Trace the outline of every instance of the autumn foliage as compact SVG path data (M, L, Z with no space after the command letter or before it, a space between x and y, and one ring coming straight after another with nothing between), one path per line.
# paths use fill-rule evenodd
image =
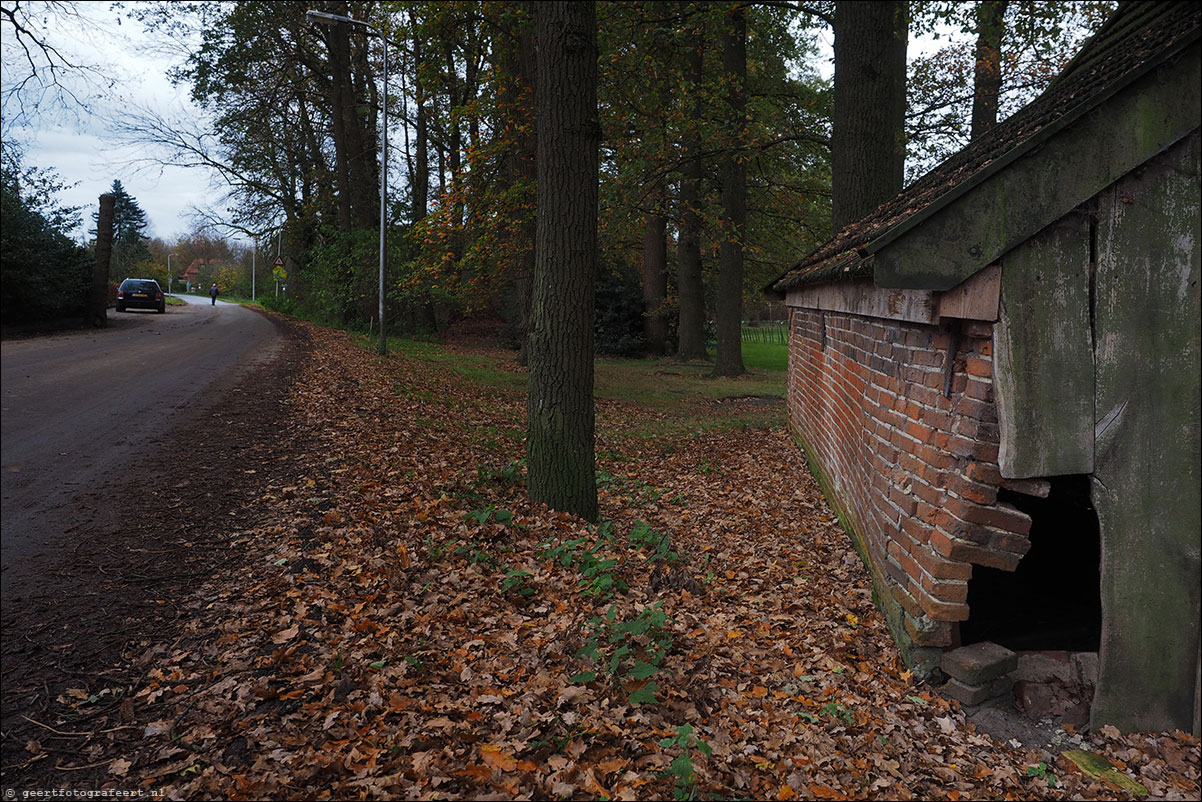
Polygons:
M526 502L521 442L525 403L520 371L504 353L410 350L381 359L349 336L312 327L313 352L291 394L287 438L304 446L283 480L264 484L257 506L273 523L244 529L235 510L223 535L243 557L230 575L216 577L183 608L182 636L137 656L146 676L131 702L143 726L108 772L123 787L164 790L169 798L820 798L1130 798L1114 781L1088 778L1055 750L1030 750L977 733L956 704L917 684L902 664L873 601L869 578L784 430L740 427L740 405L684 397L672 410L598 401L599 525ZM1199 741L1179 733L1124 736L1108 729L1086 735L1086 745L1159 798L1198 798ZM476 384L462 374L485 364L495 380Z

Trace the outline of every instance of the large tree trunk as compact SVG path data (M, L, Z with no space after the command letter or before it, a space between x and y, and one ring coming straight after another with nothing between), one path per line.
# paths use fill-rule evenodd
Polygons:
M380 201L380 164L379 155L382 149L382 130L377 105L382 105L368 57L373 40L360 34L353 40L351 48L351 69L348 75L350 90L344 110L347 120L350 175L355 226L361 229L375 229L379 227Z
M337 194L337 219L339 230L349 232L353 226L353 213L348 139L351 135L347 127L347 116L343 111L349 103L347 96L349 92L349 25L333 25L328 30L327 38L331 76L331 120L335 159L335 187Z
M700 89L703 78L704 23L695 26L685 44L688 76L693 92L692 104L683 139L684 162L681 169L680 198L681 221L677 247L677 286L679 305L677 358L683 361L706 358L705 335L705 310L700 243L702 222L700 211L703 168L700 157L701 143L699 128L704 112Z
M518 63L519 107L527 116L518 135L517 169L520 179L532 194L537 190L537 124L534 106L536 66L536 47L533 24L535 3L527 0L520 4L523 19L518 32ZM515 281L519 310L518 335L520 343L517 361L523 365L528 363L527 335L530 323L533 281L536 255L537 215L532 212L526 215L520 228L520 254Z
M977 28L976 57L972 116L971 139L976 139L996 124L1002 78L1001 73L1000 56L1007 0L984 0L976 6Z
M727 13L723 29L723 62L727 86L726 93L728 121L727 147L722 170L721 202L723 207L719 259L717 311L717 346L713 376L737 376L745 372L741 354L741 334L746 213L746 194L745 137L747 60L746 55L746 19L743 7L736 7Z
M109 272L112 250L114 226L114 211L116 196L106 193L99 196L99 209L97 218L95 260L88 311L89 322L93 327L102 328L107 327L107 312Z
M529 494L532 500L594 521L598 513L594 465L593 332L597 243L598 165L599 127L596 104L597 55L595 6L593 2L540 2L535 9L538 57L536 91L538 186L538 213L536 258L530 331L527 453Z
M427 110L427 101L424 87L421 80L421 74L425 59L421 48L422 38L420 34L414 36L413 46L414 58L415 116L415 147L414 170L412 178L412 222L419 222L426 217L429 203L429 148ZM410 24L416 29L416 14L411 7L410 12Z
M832 221L835 232L860 219L901 190L904 182L904 122L906 106L906 67L907 3L903 1L858 2L843 0L836 3L834 27L834 105L832 147Z
M643 259L644 338L647 352L657 356L664 355L667 347L668 322L664 306L667 293L667 247L666 236L667 216L662 207L665 201L662 188L655 194L656 210L645 215L645 225Z

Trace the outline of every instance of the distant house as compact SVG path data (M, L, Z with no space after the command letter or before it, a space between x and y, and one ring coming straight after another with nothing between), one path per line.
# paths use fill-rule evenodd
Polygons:
M1197 4L1143 2L1123 4L1043 95L787 272L769 288L787 301L790 331L788 407L790 426L873 573L878 596L908 663L935 679L943 649L990 640L1010 648L1097 656L1098 672L1090 722L1134 729L1199 731L1202 515L1200 413L1202 336L1199 175L1202 68Z
M205 263L203 259L194 259L183 271L182 277L186 284L186 291L190 292L196 284L198 274Z

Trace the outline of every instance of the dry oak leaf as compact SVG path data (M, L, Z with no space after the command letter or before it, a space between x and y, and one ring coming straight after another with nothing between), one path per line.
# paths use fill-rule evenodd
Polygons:
M286 642L297 636L299 629L299 625L295 623L292 626L279 632L275 633L272 637L272 642L278 645Z
M488 744L481 745L481 756L485 763L493 769L504 772L513 771L517 766L517 762L512 753L504 752L501 747Z

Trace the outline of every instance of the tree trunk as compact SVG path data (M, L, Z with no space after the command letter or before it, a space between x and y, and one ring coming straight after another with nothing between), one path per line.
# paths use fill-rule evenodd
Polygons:
M668 322L664 307L667 293L667 246L666 237L667 215L661 208L664 201L662 189L656 193L656 211L646 214L643 256L644 337L647 353L658 356L663 355L667 349Z
M346 96L349 91L349 54L348 25L334 25L329 28L327 38L331 76L331 121L335 158L335 187L337 194L337 218L339 231L348 232L353 228L353 212L351 201L349 154L347 118L343 111L349 101Z
M519 178L528 189L532 199L537 187L537 126L534 105L536 66L536 47L532 21L536 3L527 0L520 4L523 20L518 32L518 60L519 108L527 114L518 137L517 165ZM521 241L519 248L520 255L515 282L519 307L518 337L520 342L517 360L522 365L528 364L527 334L529 330L536 254L537 216L532 209L526 215L519 230Z
M745 160L746 94L747 61L746 56L746 19L743 7L737 7L726 14L723 30L723 62L726 80L727 121L727 148L722 169L721 201L722 205L722 237L719 247L719 260L717 314L717 346L713 376L736 376L745 373L741 352L741 334L746 213L746 164Z
M690 33L689 41L685 43L688 77L694 95L683 141L684 161L681 171L680 196L681 221L677 247L677 279L679 302L678 337L678 360L706 359L705 334L705 310L700 243L702 222L700 211L703 168L700 157L701 141L699 128L704 112L700 89L703 77L704 24L698 24Z
M99 196L99 209L97 219L95 256L96 262L94 267L88 314L91 325L96 328L107 328L107 314L109 267L111 259L113 241L115 196L107 193Z
M906 67L907 3L903 0L860 2L842 0L836 3L834 26L834 105L832 145L832 223L836 232L865 216L902 189L904 181L904 122L906 106Z
M355 225L359 229L375 229L379 227L380 211L380 154L382 147L382 132L377 105L379 95L369 62L369 51L374 40L359 34L351 47L351 71L347 74L350 91L345 109L348 125L349 162Z
M414 57L415 117L415 155L414 174L412 178L412 222L419 222L427 216L429 196L429 169L427 105L425 91L420 78L424 60L421 45L422 38L420 34L415 35L413 45ZM410 12L411 25L416 29L416 15L411 7Z
M596 104L597 55L595 6L592 2L540 2L535 9L537 46L536 117L539 128L537 155L539 181L536 259L529 343L528 431L527 435L528 487L531 500L595 521L598 513L594 465L593 332L597 246L598 167L599 127Z
M1000 55L1004 25L1004 16L1008 4L1007 0L985 0L978 3L976 8L977 26L976 56L971 136L974 140L996 124L1002 78L1001 74Z

